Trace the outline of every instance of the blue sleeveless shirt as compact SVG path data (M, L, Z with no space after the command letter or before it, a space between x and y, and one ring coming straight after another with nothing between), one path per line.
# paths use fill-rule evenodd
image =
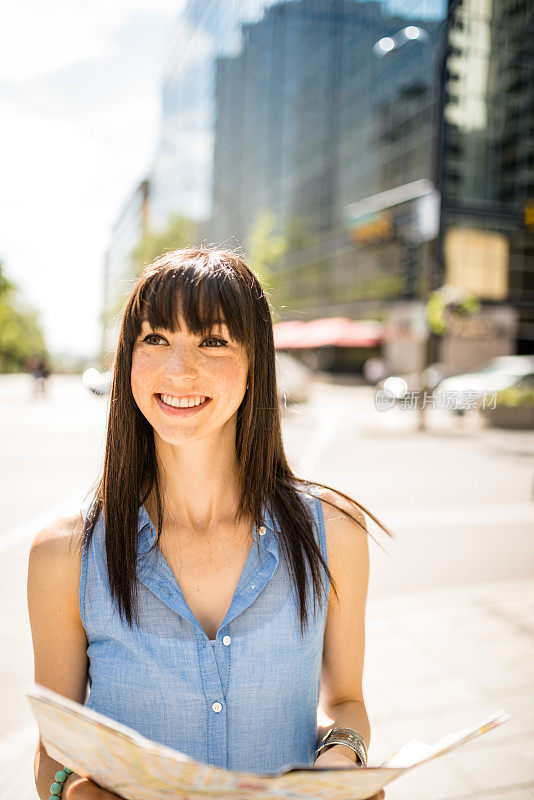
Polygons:
M110 591L107 571L103 514L99 514L89 546L83 547L79 598L81 619L88 639L89 695L85 705L132 728L151 740L168 746L202 762L230 770L272 774L290 765L313 766L317 743L317 716L325 626L330 585L324 569L320 569L326 592L315 608L309 567L306 563L309 622L301 636L298 600L290 573L279 547L275 518L265 509L262 526L253 528L254 540L228 611L212 643L191 611L169 565L158 546L148 552L158 535L143 504L138 517L138 594L139 624L131 628L120 616ZM300 493L313 514L315 537L327 564L327 550L322 506L314 485L312 497ZM85 521L90 503L81 509Z

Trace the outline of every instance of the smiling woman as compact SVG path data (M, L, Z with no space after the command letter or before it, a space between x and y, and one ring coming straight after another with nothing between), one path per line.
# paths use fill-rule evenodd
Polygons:
M42 531L33 542L29 567L28 592L37 681L195 759L227 769L272 774L289 764L354 767L366 763L370 729L362 693L365 607L369 565L365 512L386 530L363 506L338 490L297 477L288 464L283 445L271 313L265 293L252 270L231 251L188 249L167 253L143 269L124 309L114 368L103 470L80 517L62 520ZM46 755L40 743L36 760L36 784L41 798L48 797L47 782L60 765ZM68 775L66 800L97 796L98 788L91 780ZM331 739L326 738L318 754L318 711L335 725ZM54 593L49 591L49 575L55 575Z
M206 430L218 425L221 415L230 418L241 402L248 369L248 357L244 346L232 339L219 309L219 317L214 323L208 336L191 333L183 316L179 315L176 330L160 329L153 333L148 319L143 320L141 332L134 345L131 374L132 393L138 406L157 431L157 422L151 418L152 397L161 412L170 416L189 419L209 409L211 417L208 423L204 413L200 422ZM147 393L151 387L159 389L148 398ZM172 375L179 376L179 384L174 380L170 386Z

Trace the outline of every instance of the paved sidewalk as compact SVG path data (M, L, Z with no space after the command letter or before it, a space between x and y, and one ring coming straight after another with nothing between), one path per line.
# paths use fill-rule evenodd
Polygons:
M364 690L372 733L369 762L377 765L412 738L432 743L447 734L470 726L502 709L509 713L510 720L453 751L404 775L386 789L386 800L523 800L534 799L534 579L462 587L377 599L368 601Z

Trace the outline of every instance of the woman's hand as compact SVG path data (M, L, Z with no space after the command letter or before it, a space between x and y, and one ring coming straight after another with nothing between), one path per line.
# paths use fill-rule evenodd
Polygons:
M358 769L359 765L355 763L354 757L347 756L337 750L335 746L330 748L322 752L316 759L313 766L314 768L319 767L341 767ZM369 798L368 800L385 800L385 793L383 789L376 794Z
M88 778L80 778L70 784L66 789L65 800L116 800L121 796L102 788Z

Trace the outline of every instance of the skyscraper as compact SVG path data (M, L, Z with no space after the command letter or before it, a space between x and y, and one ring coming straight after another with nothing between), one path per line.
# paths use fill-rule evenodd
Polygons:
M250 258L258 236L279 238L283 252L271 264L276 276L276 292L286 318L342 315L387 319L399 313L417 341L427 291L445 282L476 293L483 302L488 340L471 342L471 353L533 352L533 302L532 61L526 57L533 12L526 0L451 0L447 9L443 0L291 0L190 0L182 11L164 69L161 135L150 176L152 225L162 228L173 212L200 222L199 242L240 245ZM520 335L514 342L516 314L520 314Z
M534 38L534 7L526 0L459 0L451 6L444 117L443 200L444 251L448 281L476 292L490 305L506 301L518 310L519 322L517 349L519 353L534 353L534 222L531 209L534 197L534 65L532 57L532 42Z

